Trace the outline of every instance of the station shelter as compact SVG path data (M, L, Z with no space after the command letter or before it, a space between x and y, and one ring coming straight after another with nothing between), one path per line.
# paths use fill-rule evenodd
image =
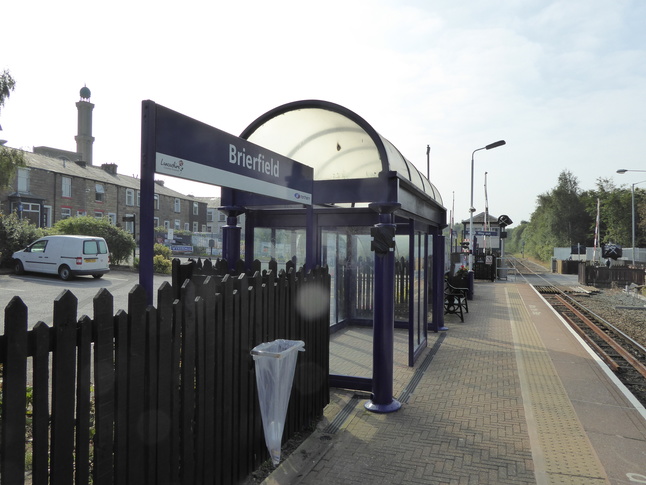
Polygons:
M393 327L392 313L395 326L409 329L409 366L413 364L427 344L427 330L436 331L443 326L443 304L444 237L441 230L446 226L446 211L437 188L386 139L361 117L343 106L321 100L302 100L282 105L256 118L239 137L313 168L312 204L296 204L239 189L222 188L222 209L227 215L227 225L223 230L225 253L232 254L232 246L242 247L245 262L274 260L284 264L288 260L306 268L327 265L331 276L330 315L330 332L351 325L373 325L376 345L383 339L388 348L388 327ZM369 390L375 386L353 376L330 376L331 385ZM244 241L240 241L238 217L244 213ZM386 336L379 333L384 325ZM383 356L388 360L388 349Z

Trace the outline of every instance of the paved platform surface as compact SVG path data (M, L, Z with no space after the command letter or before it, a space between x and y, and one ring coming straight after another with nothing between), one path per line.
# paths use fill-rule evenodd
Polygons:
M271 484L646 484L646 412L596 357L590 353L529 285L518 282L478 282L463 324L456 316L446 315L447 332L429 333L429 346L412 368L407 366L406 333L396 331L393 395L403 403L401 409L391 414L374 414L363 407L370 395L332 388L331 401L317 430L265 480ZM331 345L331 369L353 375L371 376L371 330L355 328L334 336Z

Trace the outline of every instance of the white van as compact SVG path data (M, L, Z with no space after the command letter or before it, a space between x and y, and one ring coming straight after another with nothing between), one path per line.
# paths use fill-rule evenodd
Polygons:
M16 274L21 274L26 271L53 274L58 274L60 278L67 281L76 275L91 275L95 278L100 278L109 271L109 265L108 248L105 240L101 237L72 235L57 235L40 238L24 249L13 254L14 262L14 270Z

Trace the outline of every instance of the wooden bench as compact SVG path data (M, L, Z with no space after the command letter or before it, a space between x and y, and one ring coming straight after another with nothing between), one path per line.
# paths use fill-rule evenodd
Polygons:
M468 313L468 288L459 288L452 285L447 281L445 281L444 300L444 314L457 314L460 318L461 322L464 322L464 318L463 314L464 312Z

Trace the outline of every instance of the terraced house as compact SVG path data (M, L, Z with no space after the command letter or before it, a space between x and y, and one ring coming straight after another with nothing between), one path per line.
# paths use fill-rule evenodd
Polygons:
M86 87L81 90L81 100L77 103L78 119L77 151L73 152L47 147L34 147L32 152L23 152L27 163L26 167L18 169L15 179L9 189L0 192L0 209L5 213L16 211L21 218L30 220L39 227L49 227L61 219L84 215L96 217L108 217L113 224L119 224L138 238L138 229L140 198L140 180L136 177L119 174L115 163L105 163L100 166L93 166L92 157L91 111L94 105L89 102L90 91ZM180 193L164 186L162 181L157 181L155 188L154 212L155 226L199 232L207 231L207 205L204 200Z

